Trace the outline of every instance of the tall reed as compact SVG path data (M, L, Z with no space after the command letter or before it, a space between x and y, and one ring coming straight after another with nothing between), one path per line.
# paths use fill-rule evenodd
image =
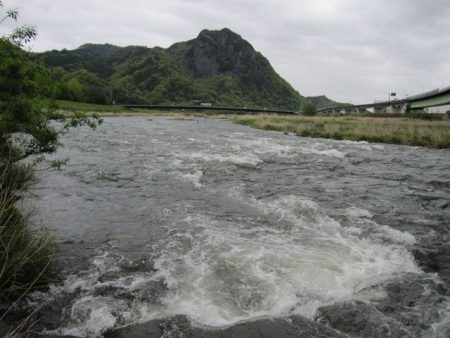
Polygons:
M0 164L0 264L0 302L6 303L16 301L29 291L44 287L52 280L53 276L49 268L52 256L52 241L47 232L41 230L31 231L28 225L30 214L19 210L17 205L21 197L21 193L26 187L32 176L31 169L21 164L12 163L5 161Z

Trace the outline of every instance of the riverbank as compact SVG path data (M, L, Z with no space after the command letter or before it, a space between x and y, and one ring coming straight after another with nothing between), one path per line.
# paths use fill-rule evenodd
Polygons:
M307 117L305 116L286 116L260 115L258 116L233 116L232 120L238 123L259 129L279 131L286 133L293 133L299 136L324 138L342 140L363 141L380 143L399 144L415 146L422 146L432 148L450 148L450 122L445 120L439 121L428 121L416 119L400 118L384 118L349 116L336 117L322 116Z
M130 112L108 113L99 113L101 117L128 116L143 116L154 115L165 116L177 120L192 120L196 117L215 118L230 120L236 123L264 130L279 131L285 133L292 133L298 136L341 140L362 141L377 143L397 144L442 149L450 149L450 122L445 120L439 121L433 121L405 118L385 118L354 116L337 117L321 116L315 116L311 117L303 116L257 115L240 115L193 113L189 113L153 111L154 112Z
M446 149L450 148L450 120L425 120L417 118L398 117L358 116L332 116L272 115L268 114L262 115L249 115L227 114L211 112L175 112L138 109L128 109L122 106L106 106L64 101L58 101L59 108L63 111L85 112L103 117L147 116L152 115L166 116L178 120L191 120L196 117L219 118L230 120L237 123L259 129L277 131L295 134L299 136L342 140L363 141L378 143L398 144L414 146L421 146L431 148Z
M30 230L29 225L32 211L22 208L19 202L33 177L33 172L31 168L22 164L12 163L0 158L0 259L2 267L0 271L0 335L6 337L17 337L28 326L27 319L21 314L15 315L15 305L27 294L34 291L46 289L49 283L57 281L50 265L52 264L53 242L48 232L41 230ZM13 313L10 319L10 312Z

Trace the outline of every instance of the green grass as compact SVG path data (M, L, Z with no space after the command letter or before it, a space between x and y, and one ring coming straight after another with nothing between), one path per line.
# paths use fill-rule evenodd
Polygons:
M298 116L285 116L261 115L259 116L233 116L232 120L238 123L260 129L268 130L281 131L285 133L293 133L299 136L327 138L332 139L362 141L420 146L434 148L450 148L450 121L430 121L405 118L378 118L354 116L334 117L316 116L312 117Z
M56 100L57 109L70 113L70 112L85 113L98 113L99 116L121 116L144 115L151 115L164 114L168 112L166 111L157 110L151 109L137 108L131 109L127 108L121 105L105 105L95 104L80 102L60 100Z
M61 100L57 100L56 103L58 109L63 110L81 112L119 112L130 111L130 110L120 105L103 105L87 103Z

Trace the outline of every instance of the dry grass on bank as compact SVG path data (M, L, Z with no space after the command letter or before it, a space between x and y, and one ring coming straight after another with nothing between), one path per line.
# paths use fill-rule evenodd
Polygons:
M316 137L344 140L362 141L409 145L420 146L424 146L432 148L450 148L450 121L428 121L415 119L399 118L389 118L355 117L351 116L345 117L336 117L316 116L312 117L300 116L281 116L269 115L247 116L233 116L233 121L259 129L281 131L287 133L294 133L299 136Z

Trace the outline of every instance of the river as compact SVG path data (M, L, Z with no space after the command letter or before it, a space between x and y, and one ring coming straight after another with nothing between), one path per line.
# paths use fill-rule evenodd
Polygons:
M28 309L39 308L37 329L48 334L96 337L110 334L112 328L159 319L168 324L172 315L186 324L176 326L180 331L200 329L215 333L247 325L263 327L266 319L284 320L291 331L299 327L296 320L313 325L318 336L330 336L329 332L353 336L380 337L387 333L394 337L447 336L450 332L450 251L448 238L450 219L450 151L414 147L306 138L252 129L228 121L199 118L191 121L154 117L118 117L106 119L96 131L85 128L74 129L62 138L63 146L51 158L69 158L68 164L60 170L42 171L33 192L39 219L54 236L57 247L56 265L64 281L52 286L49 291L34 293L26 302Z

